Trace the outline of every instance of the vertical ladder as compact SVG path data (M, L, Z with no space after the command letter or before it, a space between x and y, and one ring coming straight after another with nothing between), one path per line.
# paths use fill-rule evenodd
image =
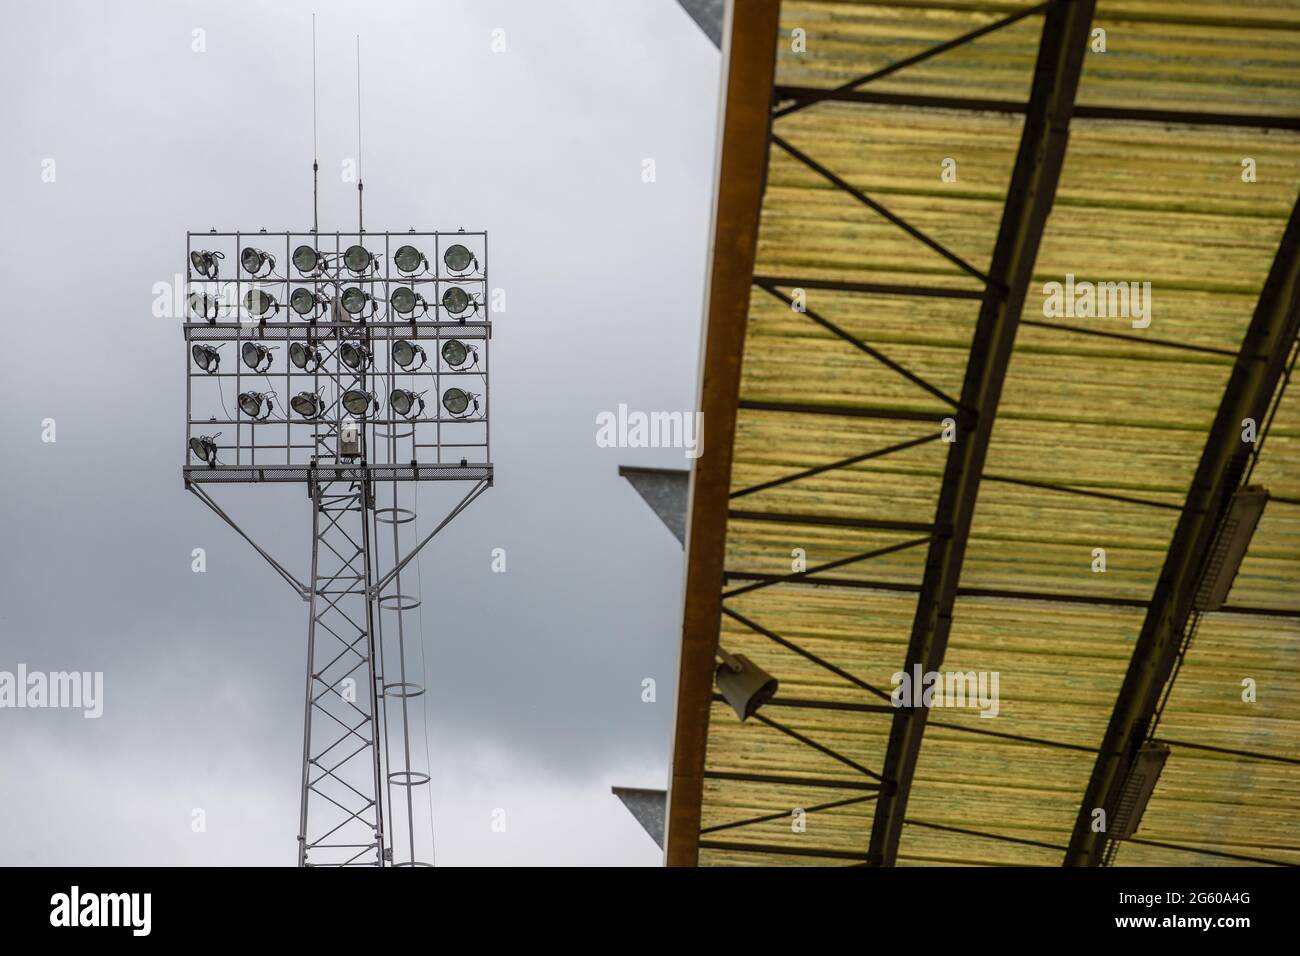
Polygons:
M389 859L394 866L433 866L434 860L431 777L427 756L428 734L423 707L426 687L414 678L423 667L422 631L406 618L422 604L415 594L404 592L400 564L404 552L402 526L416 523L416 511L399 505L398 482L391 482L390 506L374 508L376 554L380 556L389 544L381 539L391 533L392 564L377 557L378 566L394 568L392 578L377 596L379 648L382 679L382 710L385 780L387 784ZM419 698L420 710L413 712L413 704ZM431 818L427 828L423 825L426 814ZM418 665L412 649L420 654ZM419 577L413 573L406 580Z

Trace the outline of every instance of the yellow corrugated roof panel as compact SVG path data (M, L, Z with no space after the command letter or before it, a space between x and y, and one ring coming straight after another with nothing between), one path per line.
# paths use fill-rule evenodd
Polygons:
M1300 134L1291 131L1076 118L1023 319L1135 337L1109 339L1023 324L1010 362L965 561L945 669L1000 672L999 717L989 720L972 709L932 710L900 845L899 864L1059 865L1212 420L1300 183ZM978 290L979 282L775 146L771 151L754 274L779 279L786 295L804 280L807 308L954 398L960 393L979 301L811 288L812 280ZM951 406L758 287L754 289L746 341L732 478L733 492L936 432ZM883 104L821 103L774 122L774 132L981 270L990 262L1021 131L1022 117ZM1107 53L1087 56L1078 101L1089 106L1300 116L1300 3L1099 2L1097 24L1107 30ZM915 538L918 532L869 524L932 522L948 447L935 442L734 498L727 538L728 589L791 570L800 553L810 568ZM1220 612L1204 619L1159 728L1168 739L1300 759L1300 619ZM729 609L884 691L904 660L927 549L923 546L828 571L840 586L779 583L727 600ZM1300 766L1179 747L1171 757L1138 835L1156 841L1300 861ZM824 88L839 85L1030 4L785 2L782 9L777 85ZM860 795L857 791L711 777L705 781L703 828L779 813L778 819L705 833L702 864L843 864L866 855L873 802L809 813L806 833L791 830L790 810ZM780 704L781 700L877 706L882 700L725 615L720 642L779 677L780 696L760 713L878 773L889 735L890 714ZM870 84L871 92L1023 101L1030 87L1041 21L1035 17ZM724 704L713 704L706 772L870 783L870 778L754 719L742 725ZM1228 605L1300 612L1300 506L1275 501L1267 508ZM1042 283L1076 279L1151 282L1151 323L1044 316ZM1283 401L1253 480L1300 502L1300 388ZM1118 864L1213 862L1213 858L1129 843ZM763 409L762 402L903 415L895 418ZM1239 704L1241 678L1259 680L1260 703ZM957 160L957 182L939 180L944 158ZM1010 600L987 592L1041 594L1054 600ZM1258 181L1242 183L1242 159L1254 159ZM1025 482L1130 498L1085 497ZM806 53L790 49L794 29L806 31ZM1106 572L1094 571L1094 548L1106 549ZM736 851L734 845L828 854Z
M1300 789L1300 620L1212 614L1202 620L1157 729L1159 738L1224 749L1271 755L1283 760L1251 760L1225 753L1176 747L1166 764L1137 836L1148 841L1199 846L1214 850L1300 864L1300 817L1295 802ZM1162 865L1170 851L1127 842L1119 849L1116 862L1121 865ZM1182 855L1178 863L1216 864L1216 858ZM1243 700L1244 680L1255 682L1256 700Z

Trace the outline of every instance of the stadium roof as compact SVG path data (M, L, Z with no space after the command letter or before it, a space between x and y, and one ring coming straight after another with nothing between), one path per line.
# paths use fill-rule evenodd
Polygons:
M692 474L686 601L666 854L669 864L1101 864L1300 863L1300 387L1285 391L1300 325L1300 4L1183 2L828 2L749 0L731 5L723 34L724 101L701 393L706 451ZM999 673L998 717L970 708L894 709L892 674L922 670ZM1226 538L1234 491L1249 481L1271 495L1224 607L1196 611L1211 550ZM1089 826L1097 806L1113 814L1142 747L1156 740L1172 751L1134 837L1106 841ZM1053 283L1149 283L1148 316L1060 315L1045 307ZM742 724L712 686L717 641L780 679L778 696ZM791 809L806 809L806 832L791 832ZM1268 440L1241 441L1244 417Z

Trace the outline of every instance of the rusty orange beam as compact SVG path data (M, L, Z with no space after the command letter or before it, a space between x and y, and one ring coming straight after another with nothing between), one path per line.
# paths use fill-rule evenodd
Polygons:
M724 89L717 166L698 405L703 415L703 450L691 473L686 553L686 580L672 767L669 791L665 858L668 866L695 866L698 862L704 772L715 655L719 630L727 516L741 369L767 159L780 0L735 0L728 4L723 34Z

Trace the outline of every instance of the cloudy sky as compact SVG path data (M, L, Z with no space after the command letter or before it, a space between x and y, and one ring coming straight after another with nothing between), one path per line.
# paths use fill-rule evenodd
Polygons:
M719 54L673 0L439 0L435 2L54 2L7 9L0 148L6 227L0 234L0 277L11 293L6 335L8 400L0 404L8 481L0 516L0 671L103 671L104 716L87 721L79 711L0 708L0 864L293 864L296 850L306 606L214 515L183 490L185 353L179 321L152 316L153 285L183 271L186 230L308 229L311 215L311 12L317 12L322 230L352 226L356 194L339 173L355 152L354 35L361 33L367 227L489 230L493 285L507 290L507 312L497 316L492 352L495 484L420 559L428 720L439 864L658 864L660 852L608 790L612 784L664 787L670 746L682 567L680 545L620 477L619 464L686 467L681 450L597 448L595 416L612 409L689 410L694 398L716 120ZM311 512L302 487L218 488L218 501L300 577L306 578ZM436 509L437 489L422 489L422 524ZM506 548L508 573L491 573L492 549ZM206 549L207 573L191 572L192 549ZM506 832L491 831L492 809L508 811ZM657 702L642 703L643 679L657 681ZM205 811L207 832L192 832L194 809ZM656 182L641 181L645 158L655 160ZM505 52L491 50L496 29L504 30Z

